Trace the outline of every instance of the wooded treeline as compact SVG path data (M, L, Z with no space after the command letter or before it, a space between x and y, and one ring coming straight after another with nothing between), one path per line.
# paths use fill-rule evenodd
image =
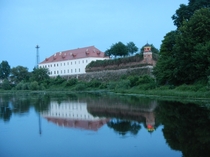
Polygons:
M154 74L159 84L169 84L174 85L187 84L191 84L195 83L199 81L203 82L207 82L210 76L210 0L189 0L188 5L181 4L180 7L172 17L174 23L177 27L177 29L173 31L167 33L164 38L160 50L160 56L155 68L154 69Z

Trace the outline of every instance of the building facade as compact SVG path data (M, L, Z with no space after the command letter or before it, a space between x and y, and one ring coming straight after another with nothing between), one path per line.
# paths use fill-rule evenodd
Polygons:
M39 64L39 68L47 68L49 71L49 76L54 77L59 75L62 76L73 75L82 74L86 73L85 69L88 64L93 61L100 60L108 59L110 58L106 57L104 52L102 52L98 49L93 46L89 46L89 47L80 48L76 49L59 52L58 52L51 56L47 58Z

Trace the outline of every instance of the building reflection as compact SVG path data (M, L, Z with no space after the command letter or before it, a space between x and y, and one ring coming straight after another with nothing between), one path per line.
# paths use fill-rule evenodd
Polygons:
M128 122L129 121L130 125L134 121L140 125L140 123L143 123L145 127L149 132L153 132L155 129L155 114L154 112L157 106L156 101L149 103L151 104L134 106L123 104L124 105L114 104L107 104L105 103L101 104L96 101L89 102L83 101L84 102L78 101L73 101L67 100L69 101L62 101L60 104L56 101L51 101L48 111L41 113L41 116L45 118L50 122L54 123L59 126L64 127L74 128L81 129L96 131L100 128L105 124L110 125L119 129L120 125ZM116 124L114 119L118 119Z
M143 123L148 131L152 133L155 129L155 112L154 112L157 106L157 102L155 101L154 101L147 105L141 104L137 105L139 106L124 105L126 104L120 105L121 104L103 105L88 105L88 110L91 114L99 116L103 116L108 117L111 119L113 118L122 119L126 120L135 121L139 123Z
M79 102L75 101L76 102L69 101L61 102L59 105L57 101L52 101L50 104L49 109L47 112L43 112L41 115L45 118L50 122L57 124L59 126L73 128L89 130L96 131L109 121L109 119L105 118L103 118L95 117L88 112L87 107L87 103L83 102Z

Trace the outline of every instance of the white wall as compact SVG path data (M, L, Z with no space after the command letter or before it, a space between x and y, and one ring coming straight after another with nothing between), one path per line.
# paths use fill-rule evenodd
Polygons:
M86 73L85 70L86 66L92 61L100 60L104 60L104 58L93 58L89 57L91 58L86 58L71 60L55 62L47 63L43 64L39 64L39 67L42 68L48 68L50 73L49 76L56 76L61 75L59 76L69 75L82 74Z

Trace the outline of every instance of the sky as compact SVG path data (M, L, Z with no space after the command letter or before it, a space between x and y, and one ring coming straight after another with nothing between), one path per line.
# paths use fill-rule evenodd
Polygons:
M133 42L139 49L147 43L153 44L158 50L166 33L176 29L171 18L175 11L179 8L180 4L188 4L188 0L119 0L0 0L0 63L3 61L7 61L11 68L21 65L21 66L27 67L31 72L36 65L37 61L36 53L37 53L36 45L39 45L39 61L41 62L46 58L58 52L90 46L94 46L103 52L110 48L112 44L114 44L120 41L126 45L129 42Z

